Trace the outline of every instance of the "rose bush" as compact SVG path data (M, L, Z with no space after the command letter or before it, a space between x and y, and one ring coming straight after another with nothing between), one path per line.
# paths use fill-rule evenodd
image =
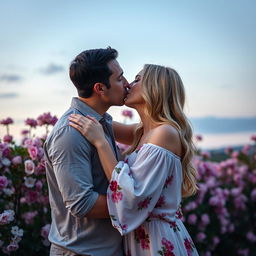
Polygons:
M253 145L245 146L240 151L227 148L222 154L217 156L209 152L198 151L194 163L198 170L199 191L196 196L183 200L183 219L188 230L195 243L200 255L207 256L214 255L218 256L225 255L241 255L248 256L255 255L256 249L256 149L255 145L256 136L252 136ZM48 199L48 191L46 182L43 149L43 144L50 127L56 123L57 118L49 113L45 113L36 119L28 118L24 123L30 128L22 131L23 138L19 146L14 142L10 132L10 126L13 122L12 118L2 119L0 123L6 127L6 134L0 138L0 255L49 255L49 242L47 238L50 227L50 209ZM32 130L38 126L45 126L46 134L41 137L32 136ZM164 254L169 247L168 241L163 241L163 248L158 249ZM128 146L119 144L120 150L126 150ZM131 113L123 112L124 117L132 117ZM199 135L195 137L199 143L203 137ZM116 184L110 184L113 190L117 189Z
M245 145L241 150L234 151L229 147L222 154L221 159L226 159L218 162L211 160L217 157L198 150L198 155L194 158L194 163L198 171L199 190L196 196L184 200L183 207L185 223L195 243L200 255L210 256L211 255L239 255L250 256L255 255L256 249L256 149L255 145ZM255 135L251 138L255 142Z
M10 129L9 127L14 121L10 118L1 120L0 123L6 127L7 134L0 140L0 249L2 253L12 255L47 255L49 250L48 234L50 225L50 211L49 207L47 183L46 183L43 146L45 136L41 138L35 137L31 138L31 129L36 127L37 125L46 127L46 134L48 131L48 127L55 124L57 120L56 116L51 116L50 113L45 113L36 120L32 119L26 119L25 124L30 126L30 131L26 132L21 132L24 136L20 145L16 145L12 137L9 133Z

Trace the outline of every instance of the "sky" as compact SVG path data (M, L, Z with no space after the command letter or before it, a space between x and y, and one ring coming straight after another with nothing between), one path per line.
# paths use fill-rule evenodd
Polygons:
M76 95L76 91L68 76L69 64L75 56L84 50L95 48L104 48L110 46L118 50L119 54L118 60L128 81L132 81L145 63L151 63L169 66L177 70L183 80L187 95L186 114L190 117L204 117L208 116L225 117L256 117L256 49L256 21L255 17L256 1L252 0L209 0L153 1L149 0L133 1L89 1L85 0L61 1L10 0L0 2L0 119L10 116L19 122L27 117L34 118L45 112L50 112L59 117L69 107L72 97ZM120 120L120 108L111 108L110 112L116 120Z

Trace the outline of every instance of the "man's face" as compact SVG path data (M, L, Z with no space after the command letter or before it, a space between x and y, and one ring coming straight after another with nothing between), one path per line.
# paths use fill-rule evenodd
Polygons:
M114 105L119 106L123 105L124 103L124 99L126 96L126 87L129 86L129 85L126 79L123 75L123 71L119 64L116 60L111 60L108 64L109 69L112 71L112 75L109 78L110 88L106 90L105 97L110 106Z

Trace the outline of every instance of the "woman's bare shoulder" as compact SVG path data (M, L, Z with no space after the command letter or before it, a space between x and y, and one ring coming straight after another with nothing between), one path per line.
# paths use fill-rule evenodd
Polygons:
M157 145L166 149L170 151L179 156L181 155L181 145L180 136L178 130L172 126L168 124L163 124L153 129L149 138L147 142L150 143Z

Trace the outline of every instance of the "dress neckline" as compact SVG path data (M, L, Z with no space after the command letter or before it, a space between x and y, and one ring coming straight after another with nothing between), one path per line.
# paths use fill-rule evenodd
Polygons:
M179 156L167 149L158 145L151 143L145 143L137 147L135 151L134 152L138 153L141 149L143 146L148 146L146 145L150 146L155 147L166 152L170 154L179 160L181 160L181 157Z

